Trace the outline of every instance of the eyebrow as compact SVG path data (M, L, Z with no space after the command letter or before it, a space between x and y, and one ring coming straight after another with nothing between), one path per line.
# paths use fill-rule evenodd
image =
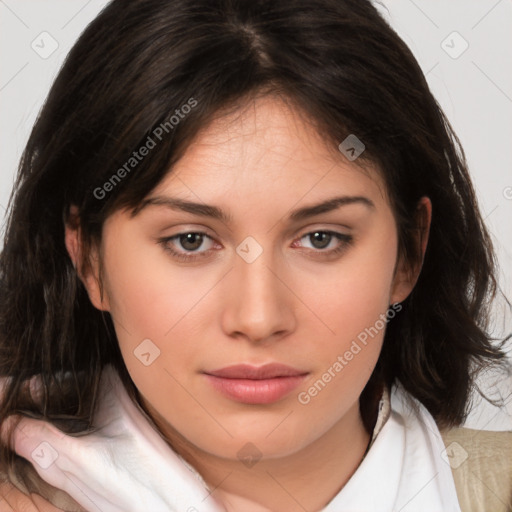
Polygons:
M193 214L217 219L227 224L231 222L232 217L219 207L166 196L156 196L144 200L141 205L137 208L137 213L149 206L163 206L173 210L182 211ZM329 199L315 205L307 206L294 210L289 214L288 220L297 222L317 215L335 210L342 206L357 204L361 204L370 209L375 209L375 205L369 198L362 196L337 196Z

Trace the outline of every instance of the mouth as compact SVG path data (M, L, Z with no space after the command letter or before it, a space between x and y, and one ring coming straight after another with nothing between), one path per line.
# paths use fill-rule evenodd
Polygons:
M248 404L268 404L276 402L284 398L300 384L309 373L286 365L273 363L258 367L245 364L231 366L207 372L203 372L208 381L216 391L228 398L235 401Z

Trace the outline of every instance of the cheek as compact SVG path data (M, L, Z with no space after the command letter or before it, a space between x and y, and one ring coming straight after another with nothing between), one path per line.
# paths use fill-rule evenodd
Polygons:
M332 301L325 300L324 312L331 308L329 314L326 318L333 332L316 340L318 344L309 347L310 357L314 370L310 378L299 391L297 402L310 414L325 418L325 422L331 424L344 415L348 409L356 404L375 367L381 351L386 325L386 313L390 307L388 303L390 279L385 279L381 273L368 270L365 274L359 276L351 274L343 281L346 287L331 296Z
M179 382L184 382L191 377L200 366L205 353L209 353L206 330L211 328L213 315L217 312L216 305L211 301L216 291L215 287L222 276L200 268L182 267L171 262L166 252L158 246L152 247L148 244L132 245L126 243L131 238L120 229L106 246L105 261L110 307L122 356L127 369L140 392L147 397L161 397L165 402L169 395L173 395L175 407L184 402L190 406L188 396L181 388Z
M110 311L115 320L128 332L138 336L151 337L159 336L160 331L164 329L164 317L157 321L165 310L172 311L172 303L167 303L172 296L166 286L166 282L159 267L147 261L143 254L137 250L121 253L114 249L110 254L108 265L108 276L107 285L109 292Z
M396 237L393 229L381 231L378 236L368 237L362 245L356 246L343 257L338 264L317 274L314 285L308 289L303 287L304 294L308 293L308 302L324 321L329 330L331 342L339 348L358 336L362 331L373 326L386 311L390 305L390 300L396 256Z
M110 308L122 357L130 376L143 396L150 397L160 397L165 401L171 393L178 404L187 398L182 396L180 386L170 377L176 373L176 367L180 370L184 368L192 369L196 363L194 343L188 343L195 335L190 328L191 307L205 291L181 269L170 264L164 252L159 249L130 247L119 236L111 240L106 252L105 265L107 277L105 281L108 292ZM187 330L185 337L183 333L183 329Z
M138 246L130 246L122 232L109 243L106 264L108 277L106 281L108 290L111 313L119 323L133 336L162 339L170 332L200 295L205 286L204 279L198 280L190 270L185 271L177 265L171 263L166 253L156 244L142 243Z
M394 231L382 229L378 235L367 239L367 243L347 254L335 271L319 275L316 285L310 289L309 299L329 330L323 329L326 335L316 338L316 345L310 345L309 349L311 360L315 362L315 371L306 386L302 388L305 393L299 403L315 402L314 407L319 409L324 414L332 414L334 409L344 410L348 404L356 401L371 375L379 356L386 327L386 313L390 307L389 301L396 257L396 239Z
M113 319L120 348L128 370L136 382L138 374L147 375L149 369L154 376L154 372L170 354L168 348L170 340L174 339L176 330L182 326L180 321L187 313L200 291L197 285L193 286L189 277L179 268L170 264L164 251L157 246L152 247L148 244L127 244L127 237L121 230L110 239L105 252L105 282L108 295L111 315ZM178 343L173 348L173 357L187 363L187 348L190 344Z

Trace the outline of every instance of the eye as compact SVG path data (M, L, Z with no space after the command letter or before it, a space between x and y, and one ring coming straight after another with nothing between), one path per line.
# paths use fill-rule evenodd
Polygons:
M305 239L311 242L313 251L321 254L332 255L340 253L346 249L353 241L353 237L347 234L324 230L318 230L304 234L299 240L301 241ZM303 247L302 242L300 247Z
M177 259L183 261L192 261L204 257L208 255L209 249L202 251L197 250L204 244L205 240L209 240L211 246L213 239L205 233L201 232L184 232L173 236L161 239L158 242L162 245L164 249ZM177 250L176 246L181 246L183 250Z

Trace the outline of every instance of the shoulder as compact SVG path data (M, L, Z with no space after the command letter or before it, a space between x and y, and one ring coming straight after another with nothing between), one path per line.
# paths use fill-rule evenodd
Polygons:
M479 512L483 510L491 510L495 512L508 512L512 510L512 431L489 431L460 427L440 431L446 448L444 457L451 467L461 507L462 512Z

